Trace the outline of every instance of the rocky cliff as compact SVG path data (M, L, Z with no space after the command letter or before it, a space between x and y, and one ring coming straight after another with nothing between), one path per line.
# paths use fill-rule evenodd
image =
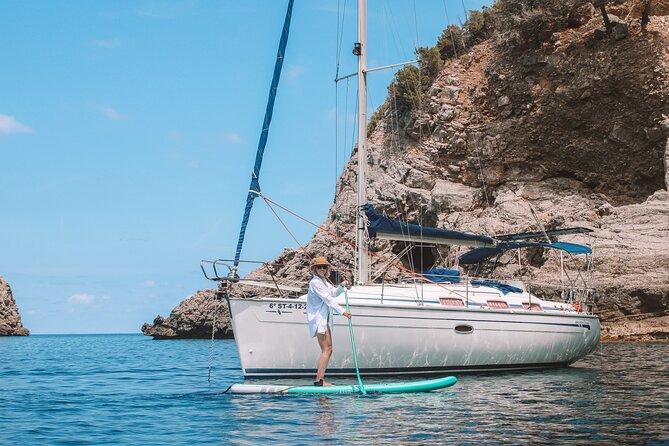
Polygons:
M23 327L20 315L9 284L0 276L0 336L29 336L29 330Z
M646 30L642 30L637 16L621 7L620 17L610 14L615 30L610 36L603 33L603 19L590 7L581 9L576 27L553 33L540 48L520 51L495 40L485 41L458 58L447 60L421 104L407 111L386 107L383 116L377 116L368 151L368 198L382 214L416 223L491 235L574 226L590 227L594 250L595 284L598 289L598 312L603 324L603 336L608 339L664 339L669 338L669 130L669 17L654 15ZM356 156L349 161L337 185L336 196L323 229L354 240ZM528 253L521 266L503 262L497 273L502 278L520 273L534 283L556 282L559 278L558 263L549 261L550 253ZM353 270L353 251L324 231L317 233L305 249L313 255L327 255L339 270ZM306 280L307 260L298 250L287 249L271 265L280 281ZM422 259L424 267L439 266L458 253L453 249L432 248L413 253ZM373 249L388 258L399 252L399 246L377 241ZM159 319L145 333L172 322ZM372 268L380 266L381 260L372 260Z
M232 330L226 301L215 300L215 290L207 289L199 292L185 300L171 312L167 319L157 315L152 324L145 323L141 328L143 333L156 339L203 338L212 338L212 324L216 324L215 339L233 338Z

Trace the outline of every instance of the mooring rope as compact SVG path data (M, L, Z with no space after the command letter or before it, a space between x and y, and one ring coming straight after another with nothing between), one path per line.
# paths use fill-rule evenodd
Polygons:
M208 383L211 383L211 378L213 362L214 346L216 327L217 317L220 305L220 300L214 296L215 302L212 327L212 331L210 347L209 356L208 379Z

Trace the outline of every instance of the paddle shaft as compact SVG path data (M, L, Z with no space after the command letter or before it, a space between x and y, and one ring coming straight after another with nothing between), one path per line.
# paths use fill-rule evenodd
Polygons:
M351 319L349 317L348 323L352 348L353 357L356 370L356 373L360 388L360 392L363 394L367 393L364 386L360 375L358 363L355 343ZM348 297L347 291L344 287L345 300L346 304L346 310L350 312Z

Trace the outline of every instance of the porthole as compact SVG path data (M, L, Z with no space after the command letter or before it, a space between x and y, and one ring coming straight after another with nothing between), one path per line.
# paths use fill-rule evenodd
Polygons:
M455 328L455 332L459 334L468 334L473 332L473 328L472 326L463 324L464 325L457 325Z

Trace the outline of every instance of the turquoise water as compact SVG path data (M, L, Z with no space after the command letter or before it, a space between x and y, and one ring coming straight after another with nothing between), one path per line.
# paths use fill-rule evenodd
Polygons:
M228 386L242 380L234 341L216 341L212 382L208 385L209 340L154 341L141 335L38 335L25 338L0 338L0 445L63 444L257 444L261 442L300 444L424 444L452 442L459 444L541 443L626 444L669 444L669 343L626 344L605 344L600 350L570 368L549 371L494 374L460 375L457 385L443 391L421 394L354 396L349 395L321 396L232 395L223 393ZM336 380L337 384L353 383L356 378ZM295 380L306 385L310 380ZM255 381L266 383L287 381Z

